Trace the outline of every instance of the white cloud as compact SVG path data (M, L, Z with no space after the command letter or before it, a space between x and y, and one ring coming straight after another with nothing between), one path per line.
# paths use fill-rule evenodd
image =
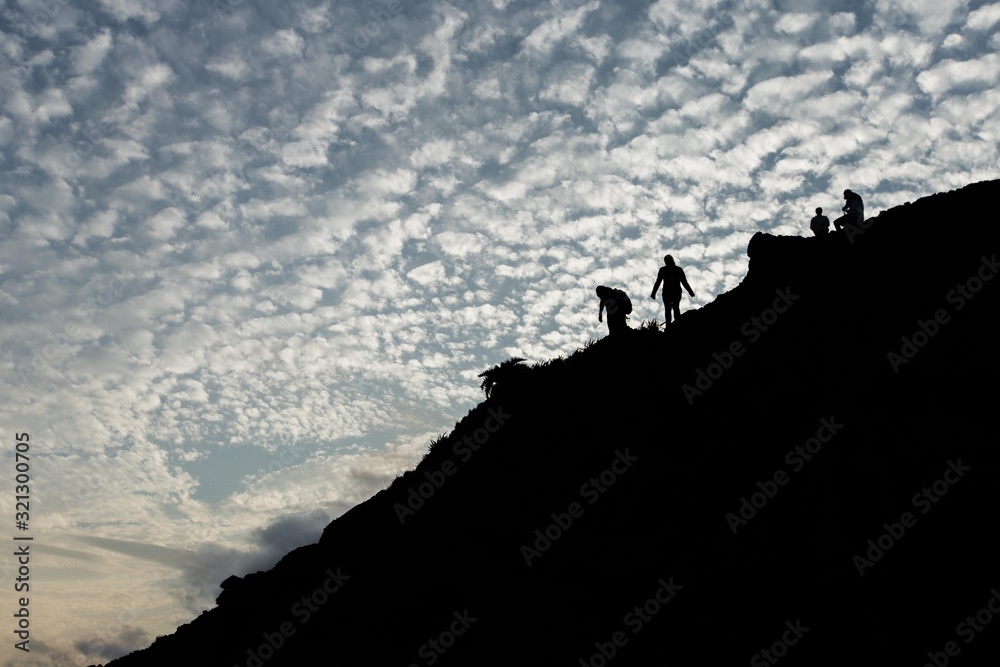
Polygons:
M946 60L923 72L917 76L917 81L921 89L929 94L937 96L954 90L963 91L970 89L981 89L995 86L1000 78L1000 57L996 54L989 54L980 58L964 61Z
M789 12L781 15L779 19L775 22L775 30L782 33L787 33L796 34L805 32L814 26L818 21L823 20L824 16L818 13L796 12Z
M303 39L293 30L288 29L284 30L280 30L265 38L261 42L261 48L270 55L278 57L287 56L301 56L305 43Z
M178 208L170 207L161 211L146 221L144 226L150 235L154 238L161 241L167 241L174 237L177 231L184 227L186 223L183 213Z
M595 74L593 67L579 65L564 67L558 67L549 72L546 78L548 81L545 88L540 91L540 98L549 101L578 106L582 106L590 96L590 90Z
M90 74L100 65L111 49L112 45L112 34L110 30L106 29L95 36L92 40L81 46L74 49L74 57L73 69L76 74Z
M173 8L174 2L158 2L154 0L100 0L101 5L120 21L125 21L131 19L136 19L148 24L154 23L160 18L162 10L168 10Z
M435 242L439 244L444 251L451 255L459 257L465 257L479 252L484 248L485 240L481 234L449 232L442 232L434 236Z
M439 261L435 261L420 266L408 272L407 277L422 286L427 287L435 286L443 282L446 274L443 263Z
M886 28L905 28L910 22L915 23L923 34L930 36L936 36L953 23L968 5L968 0L938 0L934 2L926 2L922 0L876 0L875 4L877 19L882 22Z
M233 56L214 60L206 65L206 69L237 81L245 79L252 71L251 67L246 61L241 58Z
M532 57L540 57L549 53L563 40L580 29L588 14L597 8L598 4L595 0L590 0L574 6L569 5L551 6L553 15L533 29L523 40L523 53L527 53Z
M713 18L719 14L718 9L721 4L720 0L710 0L706 2L699 2L695 0L657 0L648 10L649 19L662 31L667 33L676 32L686 39L691 37L708 26Z
M1000 21L1000 3L991 3L982 6L969 13L966 24L967 28L971 30L989 30Z
M786 77L775 77L761 82L753 86L748 90L744 99L744 105L751 110L764 110L774 113L784 115L793 112L792 108L797 102L822 92L826 84L832 80L832 73L821 71Z

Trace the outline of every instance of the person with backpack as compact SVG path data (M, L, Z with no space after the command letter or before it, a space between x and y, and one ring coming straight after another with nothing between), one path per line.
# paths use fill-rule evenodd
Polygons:
M694 298L694 293L687 281L683 269L675 264L673 257L669 254L664 256L664 266L660 268L650 297L655 300L657 291L662 283L663 287L662 296L665 308L665 327L671 323L671 312L675 319L679 319L680 312L679 305L682 294L682 286L687 290L690 296Z
M601 285L596 288L596 294L600 298L599 321L603 321L603 312L607 309L609 334L615 334L628 330L627 317L632 311L631 300L623 290L611 288Z

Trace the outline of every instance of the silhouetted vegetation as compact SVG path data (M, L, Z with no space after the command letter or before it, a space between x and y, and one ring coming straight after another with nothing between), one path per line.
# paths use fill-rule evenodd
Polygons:
M481 387L484 391L487 398L491 397L496 386L502 383L509 384L516 382L516 378L522 377L526 368L522 365L525 359L517 357L513 357L492 368L485 371L477 376L484 378L482 382Z

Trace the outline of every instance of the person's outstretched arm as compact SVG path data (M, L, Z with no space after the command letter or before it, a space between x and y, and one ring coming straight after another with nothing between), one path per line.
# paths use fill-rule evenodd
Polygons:
M604 298L600 300L599 313L599 322L603 322Z
M660 286L663 279L662 272L658 272L657 278L652 290L651 294L651 298L655 300L657 292Z

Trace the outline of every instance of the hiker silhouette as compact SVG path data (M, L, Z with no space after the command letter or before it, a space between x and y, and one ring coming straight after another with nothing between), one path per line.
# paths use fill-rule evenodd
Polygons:
M810 228L814 233L815 236L822 236L828 234L830 227L830 221L828 217L823 214L823 209L819 207L815 209L816 215L811 219Z
M679 305L682 294L681 288L684 287L693 298L694 293L687 281L683 269L675 264L673 257L669 254L664 256L664 266L659 269L656 281L652 289L651 298L655 300L657 291L662 283L662 296L665 308L665 326L671 324L671 312L675 319L679 319L680 312Z
M843 194L846 203L842 210L844 211L844 215L834 220L835 229L838 231L849 224L860 225L864 220L864 207L862 198L856 193L847 188Z
M603 321L603 311L607 310L608 315L607 322L610 335L619 333L629 329L626 319L631 310L631 301L625 292L619 289L614 289L601 285L596 288L596 294L600 298L599 321Z

